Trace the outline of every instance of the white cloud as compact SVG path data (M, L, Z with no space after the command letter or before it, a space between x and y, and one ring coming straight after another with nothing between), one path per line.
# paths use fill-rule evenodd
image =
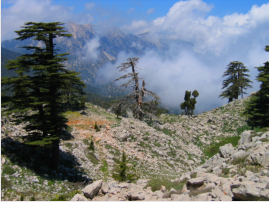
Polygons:
M86 3L85 5L86 9L91 10L94 6L95 8L95 4L93 3Z
M155 8L151 8L147 10L147 14L151 14L155 12Z
M127 29L133 32L146 30L150 31L147 39L164 43L167 47L166 51L161 54L153 51L147 51L145 55L141 56L138 65L141 69L139 75L144 78L148 85L147 88L157 93L161 96L163 104L167 107L174 107L179 108L179 104L184 101L184 94L186 90L192 91L196 89L200 94L197 100L196 112L200 113L220 106L227 103L227 99L222 100L218 97L221 92L223 78L222 76L228 64L233 61L239 61L244 63L250 71L253 88L247 90L248 93L259 89L259 84L255 79L258 73L254 67L263 65L264 62L268 60L268 53L264 51L265 45L269 45L269 31L268 27L269 21L269 3L265 4L260 7L254 6L245 14L234 14L225 16L222 18L215 16L206 16L212 7L200 0L190 0L186 1L180 1L173 6L166 15L149 22L141 20L135 20ZM121 53L115 65L108 64L105 68L107 80L111 81L120 76L115 67L126 61L127 57L134 57L129 54L125 54Z
M37 22L53 22L57 21L66 23L72 21L79 23L83 23L87 22L88 23L93 20L92 16L88 14L82 16L82 14L75 14L72 12L73 8L64 6L57 4L53 4L51 0L14 0L9 3L14 3L8 8L3 8L1 12L1 40L9 39L17 37L13 30L19 30L21 26L23 26L25 22L30 22L28 21Z
M82 50L83 58L81 59L88 60L94 60L98 59L98 57L100 53L98 49L100 45L99 38L100 37L94 37L94 38L87 42L85 46L84 46Z

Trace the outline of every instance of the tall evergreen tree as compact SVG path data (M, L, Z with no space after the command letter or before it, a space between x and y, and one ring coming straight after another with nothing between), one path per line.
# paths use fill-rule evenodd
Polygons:
M181 109L185 110L185 114L188 115L193 115L193 112L195 108L195 104L197 103L196 99L199 95L198 91L196 90L194 90L192 94L191 91L185 91L184 102L180 104ZM191 99L191 94L194 97L192 98Z
M66 88L74 90L82 94L84 85L78 76L78 73L64 69L63 62L67 60L66 54L57 54L53 40L57 37L71 37L72 35L66 33L62 23L57 22L47 23L42 23L28 22L20 30L15 32L20 36L16 40L25 40L31 38L44 44L40 47L27 46L22 48L28 49L30 53L23 55L16 60L10 62L7 66L8 69L13 69L20 77L2 78L2 85L9 87L5 90L11 90L15 93L9 97L4 97L4 104L7 113L22 112L18 114L22 121L28 121L30 124L25 127L29 134L26 138L27 144L34 145L46 146L46 159L49 166L53 169L57 169L59 165L59 137L62 130L67 127L67 120L62 113L64 109L61 105ZM35 113L25 113L30 109Z
M226 89L218 96L220 97L229 99L228 103L229 102L233 101L233 99L238 99L238 98L240 94L243 99L243 94L246 94L245 89L253 87L249 84L253 82L246 78L250 76L249 75L245 73L250 71L245 67L243 63L236 61L232 62L231 61L227 67L227 70L224 72L223 77L229 77L223 81L223 85L222 89Z
M252 126L269 127L269 61L268 61L264 63L264 66L259 67L255 67L258 69L259 73L257 77L257 81L261 82L260 89L261 90L257 91L254 95L252 95L250 100L246 108L244 113L248 118L249 124ZM265 50L269 53L269 46L266 46Z

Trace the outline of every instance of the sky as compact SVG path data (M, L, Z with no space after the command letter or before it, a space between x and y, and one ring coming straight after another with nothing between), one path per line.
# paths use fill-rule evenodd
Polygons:
M201 95L197 98L196 113L200 113L226 104L228 99L219 99L223 80L222 76L228 64L233 61L241 61L250 71L250 78L253 82L253 88L247 90L248 93L259 90L259 84L255 79L258 73L254 67L261 66L264 62L268 61L269 53L264 51L265 45L269 45L269 1L261 0L186 0L182 1L172 0L75 0L1 0L1 40L10 39L16 37L14 31L19 29L27 21L40 21L44 22L57 21L67 23L71 21L83 24L91 23L99 27L100 35L113 27L117 27L127 33L137 34L148 33L147 39L157 44L164 44L168 47L166 53L161 53L151 50L147 50L145 55L141 56L138 65L140 69L140 76L144 78L147 84L147 88L159 94L165 107L178 107L184 99L185 90L197 90ZM134 55L121 52L117 58L117 63L113 65L109 63L101 68L98 74L111 81L120 75L114 68ZM93 51L98 49L98 36L87 44L95 44L90 53L94 56L99 53Z

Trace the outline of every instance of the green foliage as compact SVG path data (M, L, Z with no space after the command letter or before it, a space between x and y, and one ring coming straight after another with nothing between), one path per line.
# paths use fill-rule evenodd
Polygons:
M228 175L230 170L230 168L224 168L223 167L222 172L224 175Z
M107 178L109 174L109 169L107 161L104 159L102 159L102 163L104 164L100 167L101 170L104 174L104 180L107 181Z
M216 142L211 144L211 145L204 150L204 154L208 157L209 157L209 158L213 156L219 152L219 147L229 143L231 143L234 147L238 145L238 142L240 138L240 136L231 136L233 137L222 138L217 144Z
M15 173L16 171L10 166L4 166L3 171L4 174L11 175Z
M93 152L87 152L85 156L95 165L97 165L99 162L97 158L95 156Z
M247 157L246 155L246 157L236 158L234 158L231 162L231 164L236 165L242 163L244 163Z
M68 194L64 194L62 195L58 195L54 198L49 201L67 201L67 198L70 196Z
M96 131L97 132L101 131L100 130L99 125L98 127L97 122L95 122L94 128Z
M268 127L269 125L269 104L268 106L269 100L269 61L268 61L264 63L264 66L259 67L255 67L258 69L259 73L256 80L260 82L261 82L260 89L260 90L253 95L252 95L250 100L248 103L244 113L248 118L249 125L253 127L258 127L256 126L263 127ZM266 51L268 47L267 45L266 49Z
M51 148L51 156L48 151L48 159L50 159L50 168L57 169L59 165L59 142L61 131L68 126L66 124L67 120L62 114L67 108L63 106L66 95L68 98L67 102L70 102L70 97L77 97L82 94L84 85L78 76L79 73L65 69L63 63L67 61L66 54L58 54L53 40L57 37L70 37L73 35L66 34L61 22L42 23L27 22L20 31L15 31L18 35L17 40L22 40L32 39L37 41L42 45L37 47L33 46L28 46L22 47L31 52L29 54L25 54L12 61L7 64L6 69L13 70L19 75L16 77L6 77L2 78L2 84L5 88L4 92L12 91L11 96L6 95L2 96L2 105L5 109L6 114L16 113L15 123L22 122L30 122L24 127L29 135L24 138L25 143L31 145L46 146ZM26 113L30 110L37 113Z
M194 90L192 94L191 93L191 91L185 91L184 102L180 104L181 109L184 110L185 110L185 114L188 115L193 115L193 112L195 108L195 104L197 103L196 99L199 95L198 91L196 90ZM193 97L194 98L191 98L191 94Z
M245 73L250 71L245 67L243 63L236 61L233 62L230 62L228 66L227 65L227 70L224 72L223 77L228 77L228 78L224 80L222 85L223 85L222 89L226 89L219 96L219 97L224 98L228 98L230 103L234 99L238 99L238 96L241 95L243 99L243 94L246 94L245 89L253 87L249 84L253 82L248 79L249 75Z
M72 147L72 143L66 142L68 143L63 144L68 148L71 149Z
M139 177L136 172L135 166L130 167L128 166L127 165L128 162L127 159L125 152L123 150L122 157L119 163L114 167L112 176L113 178L114 179L121 182L124 181L134 181L138 179Z
M11 187L12 185L13 184L4 177L1 177L1 189L6 189Z
M236 129L238 130L236 130L238 135L239 135L245 131L248 130L252 129L251 128L249 125L245 125L243 126Z
M151 179L145 187L145 188L150 187L151 187L152 191L154 192L158 190L160 190L162 185L166 187L167 190L171 190L169 189L173 188L178 191L181 191L184 185L186 184L187 180L188 179L183 179L182 181L176 182L171 182L170 180L166 179Z

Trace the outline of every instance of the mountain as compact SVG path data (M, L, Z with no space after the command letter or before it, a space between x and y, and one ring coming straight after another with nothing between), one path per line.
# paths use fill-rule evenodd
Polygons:
M1 155L2 159L2 170L1 187L3 200L19 200L22 195L25 200L69 200L77 193L79 197L90 196L84 193L89 191L90 187L82 189L94 180L92 186L98 183L100 192L96 197L93 193L94 200L155 200L197 200L201 201L210 200L268 200L269 167L269 134L268 129L257 129L250 131L245 117L240 116L249 97L233 101L223 106L195 116L175 115L162 115L152 123L131 118L121 117L117 120L116 115L90 103L86 103L86 112L66 112L65 115L68 120L69 129L63 134L60 146L61 166L57 172L47 169L43 157L45 148L31 147L24 144L22 136L28 135L22 128L26 123L15 125L11 123L12 117L2 117ZM123 151L127 154L128 166L133 168L140 177L136 184L114 182L112 176L115 166L121 162L121 155ZM93 127L96 122L102 131L97 132Z
M103 86L99 89L103 89L99 92L103 95L110 95L109 91L118 93L116 88L114 88L112 84L107 85L103 85L101 81L96 79L97 70L102 66L108 62L115 62L120 51L128 53L132 52L136 57L143 55L146 49L157 49L156 45L146 40L144 40L137 36L131 34L127 34L116 28L114 28L102 35L95 32L93 24L84 24L84 25L73 23L66 24L66 30L74 37L68 38L59 37L55 39L56 47L59 51L59 53L69 53L69 59L65 64L67 69L80 72L83 80L86 84L93 86ZM31 39L20 41L14 39L2 41L2 47L17 52L26 53L27 51L19 47L31 45L36 46L42 46L42 44ZM94 49L95 53L89 54L93 52L88 52L89 44L92 40L96 40L96 49ZM94 55L95 58L91 57Z
M1 77L10 76L14 76L18 75L12 70L9 70L3 67L5 67L5 66L8 62L10 60L16 59L17 57L21 55L21 53L16 53L18 52L11 51L5 48L1 47Z

